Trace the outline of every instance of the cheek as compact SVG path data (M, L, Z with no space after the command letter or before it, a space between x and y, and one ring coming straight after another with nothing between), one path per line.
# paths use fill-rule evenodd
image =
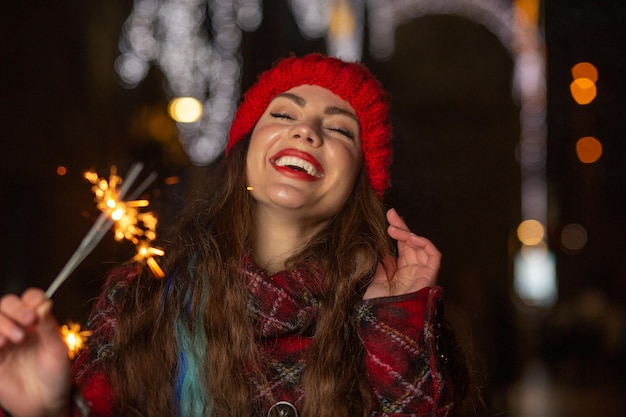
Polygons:
M343 149L342 152L337 152L335 156L336 157L334 163L340 168L336 171L338 177L335 183L337 191L341 190L336 196L342 200L345 200L351 193L356 183L363 162L359 153L351 149Z
M341 150L342 151L337 154L336 163L341 167L340 171L342 175L353 180L352 182L354 183L362 164L362 158L360 152L350 149L346 148Z
M258 155L252 155L247 158L246 167L246 177L248 186L253 186L258 185L262 182L264 178L262 162Z
M246 159L246 165L249 172L257 170L261 163L267 153L268 146L263 139L262 128L261 130L255 129L251 136L247 154Z
M261 167L262 158L257 149L253 148L251 142L248 153L246 157L246 178L248 186L253 186L261 181L263 177L262 172L262 165Z

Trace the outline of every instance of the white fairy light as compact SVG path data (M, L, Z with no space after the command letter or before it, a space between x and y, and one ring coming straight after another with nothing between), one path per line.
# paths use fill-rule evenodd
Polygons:
M241 29L254 30L260 24L262 17L260 0L170 0L166 1L146 0L137 0L124 26L124 31L120 45L121 56L116 60L116 69L122 81L130 87L134 87L144 79L152 62L161 69L168 82L167 93L171 99L182 97L192 97L203 103L203 117L196 123L178 123L181 143L195 165L205 165L215 159L223 149L226 129L231 120L239 94L240 67L239 48L241 40ZM206 30L207 19L210 19L211 33ZM207 146L205 140L216 142L211 146Z
M328 11L328 4L330 0L290 0L288 4L291 11L301 32L306 38L311 39L321 38L326 32L329 20Z
M386 59L393 53L394 45L394 35L397 27L414 19L428 15L436 15L445 14L458 15L480 23L497 36L505 47L510 48L512 37L512 15L510 2L499 0L361 0L367 2L368 14L368 26L370 33L370 52L376 59Z

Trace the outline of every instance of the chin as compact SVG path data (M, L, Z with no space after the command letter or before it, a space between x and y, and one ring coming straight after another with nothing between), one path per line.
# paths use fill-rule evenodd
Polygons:
M310 203L307 193L294 187L288 186L271 186L260 191L258 186L253 192L253 198L258 202L263 204L274 205L281 208L288 208L295 209L307 207L307 203Z

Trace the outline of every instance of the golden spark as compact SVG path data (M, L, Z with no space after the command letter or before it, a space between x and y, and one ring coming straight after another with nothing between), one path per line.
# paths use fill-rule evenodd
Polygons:
M165 253L160 249L153 248L149 245L156 237L157 217L151 212L141 212L140 209L148 206L149 202L145 200L119 201L117 197L117 186L122 183L122 179L117 175L114 165L110 171L109 180L101 178L94 172L86 172L84 177L93 184L92 188L98 208L109 216L114 222L114 234L116 241L126 240L131 242L136 246L137 254L133 260L141 262L145 261L155 277L162 278L164 273L153 256L161 256Z
M94 333L91 331L81 331L81 325L71 322L67 324L62 326L60 330L62 336L68 348L68 354L70 359L73 360L84 347L88 337Z
M157 278L162 278L166 275L154 258L154 256L163 256L165 252L161 249L149 246L149 244L145 242L140 242L137 246L137 252L133 260L138 262L145 261L147 265L153 274Z
M93 184L92 191L94 193L97 205L97 208L103 212L112 212L118 203L119 194L118 185L122 184L122 178L117 175L117 169L115 165L110 168L110 174L108 182L106 179L100 178L96 172L89 171L84 174L84 178Z
M130 167L125 181L122 185L122 178L117 175L117 170L115 166L111 167L109 180L101 178L93 171L85 172L84 177L91 183L97 205L102 212L80 243L78 247L68 260L46 291L46 297L51 298L54 293L67 279L75 269L97 245L112 225L116 223L116 236L122 236L118 239L127 238L136 245L143 241L150 242L156 238L156 217L150 213L139 213L138 208L147 206L148 202L144 200L135 200L148 186L156 177L156 173L150 173L129 197L127 195L130 188L141 172L144 164L138 163ZM154 265L158 266L155 260L146 258L152 271L158 271Z

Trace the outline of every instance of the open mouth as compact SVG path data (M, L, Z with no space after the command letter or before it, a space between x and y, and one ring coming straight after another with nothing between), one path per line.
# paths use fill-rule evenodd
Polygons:
M281 156L272 161L275 166L286 167L295 171L305 173L313 177L320 178L324 175L313 165L313 164L300 158L295 156L285 155L286 156Z

